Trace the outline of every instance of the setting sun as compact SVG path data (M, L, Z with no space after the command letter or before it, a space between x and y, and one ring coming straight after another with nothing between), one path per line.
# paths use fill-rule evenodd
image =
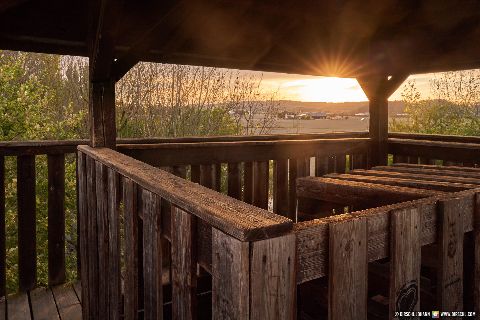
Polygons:
M345 78L321 77L323 78L309 79L301 79L287 82L282 86L285 91L292 95L296 95L298 100L305 101L343 102L363 101L368 100L358 83L355 79Z

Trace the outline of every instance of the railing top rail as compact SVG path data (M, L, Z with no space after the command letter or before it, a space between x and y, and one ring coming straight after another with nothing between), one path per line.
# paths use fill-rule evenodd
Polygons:
M470 149L479 150L480 146L479 144L466 142L444 141L428 140L410 139L400 138L388 138L389 143L408 145L428 146L435 147L444 147L455 148Z
M93 148L83 145L78 147L79 151L115 170L123 176L132 180L143 188L152 192L169 201L176 206L195 215L210 225L242 241L250 241L274 237L290 231L293 226L292 220L275 214L232 198L186 180L107 148Z
M459 136L451 135L429 134L405 133L397 133L389 133L389 138L409 139L418 140L442 141L447 142L473 143L480 143L480 137L476 136Z
M342 132L340 133L300 134L263 135L243 136L226 136L204 137L161 138L125 138L117 139L117 145L125 145L132 146L141 144L146 145L188 143L237 142L256 141L299 140L326 139L349 138L364 138L368 137L368 132ZM74 140L39 140L17 141L0 141L0 155L8 156L65 153L75 153L78 145L86 145L89 141L85 139L78 139Z

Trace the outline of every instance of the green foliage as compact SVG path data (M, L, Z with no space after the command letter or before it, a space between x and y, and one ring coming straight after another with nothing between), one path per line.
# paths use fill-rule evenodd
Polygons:
M393 119L390 123L390 130L394 132L406 132L432 134L463 135L474 136L480 135L480 94L480 73L477 71L466 71L462 72L453 72L441 74L435 78L430 83L431 96L427 99L422 99L421 95L414 81L409 81L404 88L402 95L403 100L405 104L405 111L408 115L408 119Z

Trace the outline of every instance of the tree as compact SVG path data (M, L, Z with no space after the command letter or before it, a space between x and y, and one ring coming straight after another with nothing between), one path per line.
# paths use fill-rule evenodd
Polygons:
M423 99L417 88L415 81L408 81L402 93L402 98L405 104L405 111L408 115L408 119L395 119L390 122L390 130L395 132L408 132L434 134L469 135L475 136L480 135L480 70L468 70L470 71L450 72L442 73L435 76L430 82L430 95L427 99Z

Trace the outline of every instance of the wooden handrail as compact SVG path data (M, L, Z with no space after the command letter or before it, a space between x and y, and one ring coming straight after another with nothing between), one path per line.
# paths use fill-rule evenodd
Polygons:
M79 151L98 161L133 181L145 189L165 199L180 208L195 215L210 225L242 241L250 241L274 237L286 233L292 229L293 224L291 220L237 200L181 178L110 149L104 148L93 148L83 145L78 147Z
M389 133L388 137L391 138L403 139L424 140L438 141L449 142L474 143L480 143L480 137L476 136L465 136L451 135L429 134L405 133L392 132L394 133Z

